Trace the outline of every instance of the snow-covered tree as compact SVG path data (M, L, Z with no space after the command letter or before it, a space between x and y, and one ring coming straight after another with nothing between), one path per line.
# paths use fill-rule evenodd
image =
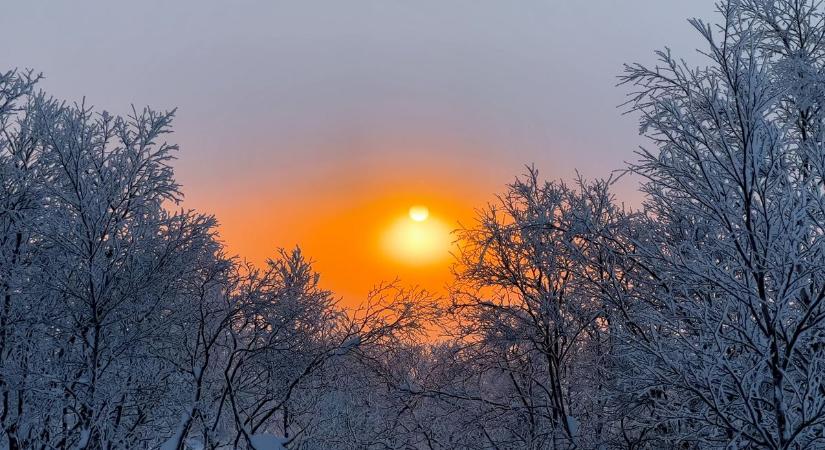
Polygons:
M13 327L3 329L25 345L14 350L18 364L3 364L17 373L3 380L13 381L17 390L14 433L6 433L10 447L43 445L56 447L101 448L132 446L150 439L155 428L164 424L163 403L170 387L164 362L153 357L152 345L162 337L169 313L177 305L177 286L193 269L192 262L218 249L212 235L213 219L188 212L169 213L163 203L177 201L179 193L168 164L175 147L159 141L168 130L172 114L143 110L126 118L94 113L83 105L65 105L39 94L32 95L13 123L4 123L5 154L17 177L7 177L12 195L4 195L4 201L20 201L24 189L29 192L22 215L10 209L8 224L22 218L25 230L8 230L3 239L17 249L29 249L25 255L26 271L9 274L10 312L17 308L19 320ZM12 271L24 262L2 266Z
M470 368L462 385L475 385L479 392L462 395L468 399L477 395L478 408L488 411L484 432L492 444L536 448L571 448L596 445L604 439L607 428L605 397L606 380L602 360L608 349L606 341L608 326L603 302L590 285L595 268L589 262L594 249L588 236L621 217L621 211L613 204L605 182L588 183L580 180L575 188L559 183L541 182L532 168L525 177L516 180L499 202L480 212L477 226L460 230L458 238L460 249L456 288L451 309L463 348L461 354Z
M34 269L31 265L37 250L32 244L33 228L41 211L39 198L43 180L36 167L42 143L33 131L33 107L46 101L43 96L34 94L33 89L39 77L30 72L9 71L0 75L0 176L0 260L0 358L0 423L6 446L11 449L21 448L26 442L26 430L20 425L33 400L25 393L30 382L28 354L39 351L39 347L31 341L33 330L32 315L40 312L23 290Z
M637 88L630 105L641 114L641 130L654 141L656 151L644 151L633 169L644 177L646 229L626 256L639 265L629 317L623 330L626 388L648 412L638 436L657 449L662 445L707 448L817 448L825 445L825 386L822 375L825 361L825 154L823 129L825 12L817 1L730 0L719 3L720 25L691 21L703 38L708 66L692 68L666 50L659 53L660 63L652 69L641 65L628 66L623 81Z
M316 419L330 398L334 378L361 367L410 336L421 335L426 311L423 296L381 289L356 310L344 309L329 291L319 288L319 277L301 251L281 252L260 269L229 258L215 234L216 219L195 212L173 210L181 195L170 164L177 147L162 140L171 130L172 113L133 109L128 117L99 113L84 105L62 103L34 90L39 77L32 73L11 71L0 75L0 296L0 437L4 448L100 449L105 448L245 448L277 438L279 445L308 447L326 432Z
M376 384L354 385L354 381L370 373L365 366L383 350L393 348L393 341L420 334L423 328L425 297L387 288L376 291L361 308L352 311L341 307L331 293L318 287L319 276L298 248L269 260L264 270L219 258L193 279L188 290L190 305L182 305L170 337L165 340L164 354L179 369L182 415L163 448L182 449L189 443L212 448L244 448L263 436L277 437L282 444L293 448L328 448L329 442L347 443L354 449L361 436L340 435L347 430L341 426L349 417L363 412L347 409L343 415L336 405L342 405L341 394L374 389Z

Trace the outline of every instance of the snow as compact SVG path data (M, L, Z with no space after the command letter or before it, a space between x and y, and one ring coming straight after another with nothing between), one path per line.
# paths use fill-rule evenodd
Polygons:
M286 450L285 444L287 440L281 437L270 434L258 434L250 436L250 440L255 450Z

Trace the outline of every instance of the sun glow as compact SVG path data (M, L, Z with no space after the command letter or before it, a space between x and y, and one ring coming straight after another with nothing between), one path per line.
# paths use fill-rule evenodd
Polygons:
M383 247L386 253L394 259L405 264L418 266L432 264L448 259L451 243L451 229L446 223L435 217L430 216L428 208L421 206L414 206L409 210L408 217L401 217L391 224L383 236Z
M429 209L425 206L418 205L412 206L409 210L409 215L411 219L417 222L422 222L426 220L429 216Z

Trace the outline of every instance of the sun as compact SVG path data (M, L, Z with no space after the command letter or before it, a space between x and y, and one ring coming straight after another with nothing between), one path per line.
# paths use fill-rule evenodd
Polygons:
M397 262L407 265L418 266L437 264L449 258L451 243L451 228L443 221L430 215L430 210L426 206L417 205L410 207L407 216L401 216L391 223L382 236L382 246L385 253Z
M429 216L429 210L426 206L418 205L414 205L409 210L409 217L413 220L417 222L422 222L426 220Z

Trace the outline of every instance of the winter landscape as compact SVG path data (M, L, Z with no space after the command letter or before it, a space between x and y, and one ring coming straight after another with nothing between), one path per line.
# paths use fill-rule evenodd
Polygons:
M632 1L546 6L549 11L590 11L591 16L557 26L596 29L611 21L611 11L638 18L638 26L619 17L602 31L639 29L639 46L619 55L642 55L593 74L575 71L600 58L580 51L550 62L587 86L620 98L605 114L642 145L626 146L623 136L607 149L560 143L551 163L537 152L443 144L426 152L356 137L287 152L277 135L306 124L277 105L315 104L348 131L366 109L335 108L349 99L343 80L358 93L356 103L378 104L417 126L430 114L422 105L434 97L462 112L479 85L496 84L482 72L442 85L446 74L408 61L486 58L501 88L474 120L525 122L532 100L514 85L532 85L542 74L508 69L508 35L531 42L532 30L549 26L531 2L449 6L373 3L375 14L391 14L399 22L358 28L316 3L291 25L246 29L234 19L271 20L255 2L237 2L222 17L225 28L186 14L137 7L140 25L129 25L130 8L99 8L1 5L0 71L0 449L302 449L559 449L825 449L825 6L820 0L722 0L717 3ZM195 58L162 45L148 54L171 69L157 76L149 63L128 82L119 81L134 54L114 40L80 29L135 30L134 42L168 39L156 22L174 24L175 35L209 29L211 54L194 44L190 51L214 62L216 70L192 78L174 75ZM285 76L281 71L248 76L247 64L270 64L258 33L270 33L341 72L297 72L283 92L271 98L255 84ZM572 84L552 87L553 105L571 123L569 131L614 143L611 128L600 126L599 94L568 89ZM25 54L80 41L104 45L102 62L93 51L43 52L45 67L30 66ZM200 100L155 109L135 93L145 80L159 95ZM609 49L611 44L584 34L547 46L555 52L587 42ZM254 155L244 139L248 131L272 138ZM477 54L452 50L466 30L468 46L489 37ZM363 49L350 60L323 49L348 44ZM511 144L542 127L507 127ZM63 71L82 74L88 85L55 81ZM325 133L327 117L307 125L308 134ZM422 78L419 85L394 76L393 67ZM688 47L684 54L667 46L669 32ZM337 10L366 12L365 2L342 3ZM85 98L87 88L125 97ZM468 142L458 130L438 142ZM645 23L667 23L661 33L643 30ZM62 22L62 36L48 30L51 18ZM427 180L448 172L448 188ZM387 57L381 44L404 49ZM517 55L528 66L542 57ZM382 71L381 82L362 74Z

